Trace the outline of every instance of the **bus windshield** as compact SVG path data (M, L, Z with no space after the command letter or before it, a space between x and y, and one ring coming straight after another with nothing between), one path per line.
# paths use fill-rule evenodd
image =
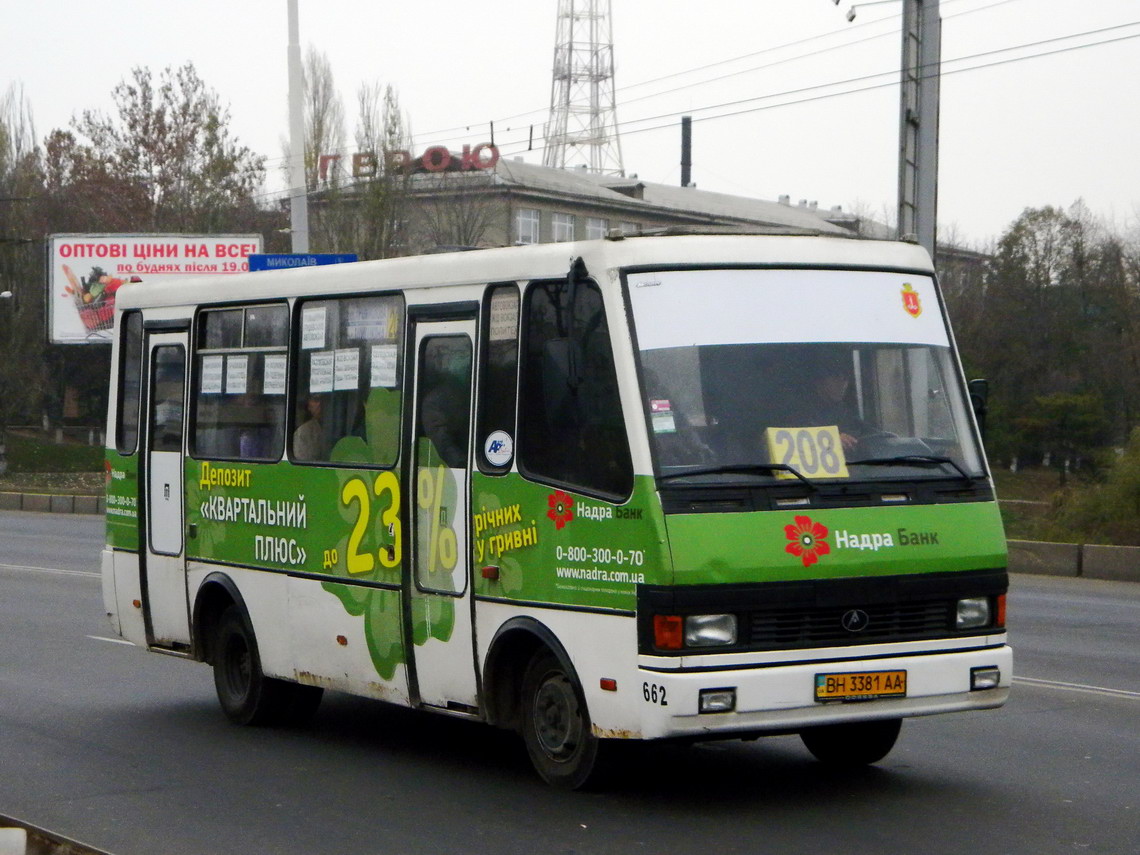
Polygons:
M643 394L658 476L693 483L749 480L868 481L984 477L984 470L935 287L929 276L881 271L735 269L635 272L626 277L639 351Z

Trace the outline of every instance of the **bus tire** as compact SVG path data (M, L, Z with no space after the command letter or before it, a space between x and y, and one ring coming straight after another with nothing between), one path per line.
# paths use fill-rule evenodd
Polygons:
M255 636L242 610L236 606L230 606L221 615L216 626L213 649L213 669L216 692L224 713L233 722L244 725L288 724L299 725L307 723L315 713L323 695L322 689L267 677L262 670Z
M525 745L534 768L547 783L563 789L577 789L587 782L595 767L598 751L598 740L593 734L580 687L573 674L548 649L544 648L535 653L525 671L522 684L520 727Z
M830 766L848 768L873 764L884 758L893 748L901 729L902 719L878 720L827 725L804 729L800 734L803 743L816 759Z

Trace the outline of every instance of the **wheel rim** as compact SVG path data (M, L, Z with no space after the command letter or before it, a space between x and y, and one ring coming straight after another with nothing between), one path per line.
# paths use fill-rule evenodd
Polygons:
M538 743L544 753L553 760L562 761L572 756L581 742L582 726L576 698L570 681L563 674L553 674L542 683L535 696L533 712L534 728Z
M237 698L243 698L247 695L251 681L252 663L250 651L248 646L239 634L233 633L227 640L225 647L225 665L224 672L227 687L232 695Z

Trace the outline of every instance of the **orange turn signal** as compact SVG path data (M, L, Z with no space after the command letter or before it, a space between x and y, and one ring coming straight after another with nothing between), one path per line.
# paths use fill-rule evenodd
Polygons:
M996 599L996 607L995 628L1004 628L1006 624L1006 594L1000 594Z

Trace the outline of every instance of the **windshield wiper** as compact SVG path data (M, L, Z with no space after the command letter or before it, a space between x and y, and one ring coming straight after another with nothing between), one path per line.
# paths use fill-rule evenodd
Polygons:
M749 464L740 464L709 466L696 466L681 471L657 476L658 482L662 482L699 475L743 473L748 474L772 474L776 472L788 472L809 487L812 491L818 491L817 485L799 472L793 467L785 464L773 463L753 463Z
M917 454L910 454L891 457L873 458L846 461L848 465L888 466L897 464L920 466L933 466L945 464L950 466L954 469L971 485L977 480L977 476L970 475L952 458L944 456Z

